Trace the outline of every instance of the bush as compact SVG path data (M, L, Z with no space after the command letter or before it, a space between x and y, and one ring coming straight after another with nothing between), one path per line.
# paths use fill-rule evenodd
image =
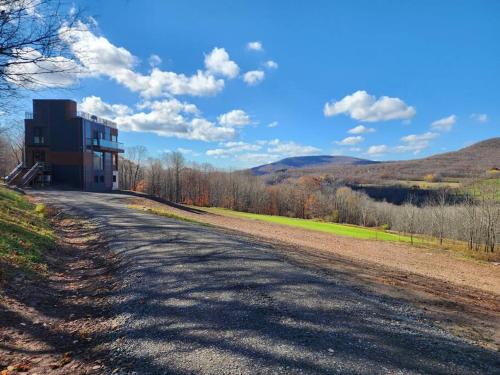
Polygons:
M424 181L429 182L440 182L441 180L441 176L438 174L426 174L428 175L424 176Z
M35 208L35 212L41 216L45 216L46 212L46 208L45 204L41 203L38 203Z

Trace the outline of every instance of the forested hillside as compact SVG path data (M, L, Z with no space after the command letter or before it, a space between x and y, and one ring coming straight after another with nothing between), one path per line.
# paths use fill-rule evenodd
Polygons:
M486 171L496 168L500 168L500 137L483 141L457 151L440 154L421 159L378 163L374 164L352 163L331 164L319 165L303 164L299 166L291 166L285 170L281 168L278 172L273 168L269 168L272 164L261 166L253 169L261 174L269 170L268 174L275 173L286 174L287 177L299 177L305 175L331 174L337 178L341 178L352 182L369 183L391 180L421 180L428 175L434 175L441 178L455 178L453 179L480 177L484 175ZM289 161L287 165L293 165ZM282 165L278 162L274 164Z

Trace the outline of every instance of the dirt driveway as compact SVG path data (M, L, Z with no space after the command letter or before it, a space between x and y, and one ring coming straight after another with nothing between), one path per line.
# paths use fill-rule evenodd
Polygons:
M115 308L120 317L121 324L113 340L105 344L110 349L110 361L123 372L185 374L257 374L354 373L358 374L389 373L425 373L448 374L494 373L500 364L500 353L441 327L434 314L417 305L376 287L361 275L363 268L358 264L335 257L322 260L324 264L331 263L333 267L322 267L319 255L268 243L242 234L153 215L127 208L129 197L117 194L101 194L50 191L36 193L39 197L71 213L100 219L100 229L107 235L110 249L121 257L123 264L121 273L125 286L116 296Z

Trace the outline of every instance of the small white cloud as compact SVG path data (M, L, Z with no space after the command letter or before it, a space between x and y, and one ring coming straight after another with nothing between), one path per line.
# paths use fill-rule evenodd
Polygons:
M471 114L470 118L476 120L477 122L484 123L488 122L489 119L487 114L483 113L475 113Z
M439 134L434 132L428 132L421 134L412 134L401 138L401 141L405 143L404 145L395 146L394 151L397 152L413 152L414 154L418 154L422 151L430 146L430 142L429 141L439 136Z
M269 146L267 149L268 153L272 153L289 156L299 156L317 154L322 150L313 146L301 145L296 143L292 141L288 142L283 142L278 139L276 139L268 142Z
M363 134L375 132L375 129L373 128L369 128L362 125L359 125L355 127L348 130L348 133L353 134Z
M162 60L159 56L155 54L151 54L148 60L149 64L151 67L155 67L161 64Z
M251 86L256 85L262 81L264 79L265 75L264 71L259 70L255 70L253 71L249 71L244 74L243 79L247 84Z
M278 63L276 63L276 62L272 60L269 60L265 62L265 66L270 69L277 69L278 67Z
M269 128L273 128L278 126L279 122L278 124L278 121L274 121L272 122L267 125Z
M387 152L389 149L387 145L373 145L375 146L370 146L367 151L367 154L371 156L379 156Z
M435 138L440 135L437 133L431 132L427 132L423 134L414 134L402 137L401 140L408 143L414 143L424 141L428 141Z
M205 66L208 71L214 74L220 74L229 78L235 78L239 73L239 67L234 61L230 60L229 55L224 48L219 48L215 47L208 55L205 55Z
M261 51L263 50L263 46L261 42L259 41L255 41L247 43L247 49L255 51Z
M78 108L85 112L95 115L100 117L113 119L119 116L126 116L132 113L132 109L125 105L121 104L109 104L104 102L100 97L94 96L90 96L84 98L78 106Z
M251 123L251 119L245 111L238 109L223 114L218 117L218 121L220 125L225 126L243 126L247 125Z
M365 91L358 91L338 101L324 104L324 115L329 117L341 114L347 114L353 119L370 122L393 120L400 119L402 120L411 118L416 114L416 110L412 107L405 104L401 99L385 96L377 98L369 94Z
M431 125L432 129L443 132L451 130L455 124L457 119L457 116L453 114L447 117L434 121Z
M364 141L364 138L361 136L352 136L344 138L342 141L337 141L335 142L336 144L344 146L349 145L355 145L360 143Z

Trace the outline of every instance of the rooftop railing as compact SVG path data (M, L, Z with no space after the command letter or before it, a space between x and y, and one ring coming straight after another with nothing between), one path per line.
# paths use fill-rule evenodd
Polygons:
M91 121L105 125L115 129L117 128L117 124L114 122L82 111L77 111L76 113L76 117L80 117L88 120ZM34 119L34 116L33 112L27 111L25 113L25 119Z
M117 126L114 122L94 115L81 111L77 111L76 115L77 117L81 117L90 121L91 121L105 125L115 129L117 128Z

